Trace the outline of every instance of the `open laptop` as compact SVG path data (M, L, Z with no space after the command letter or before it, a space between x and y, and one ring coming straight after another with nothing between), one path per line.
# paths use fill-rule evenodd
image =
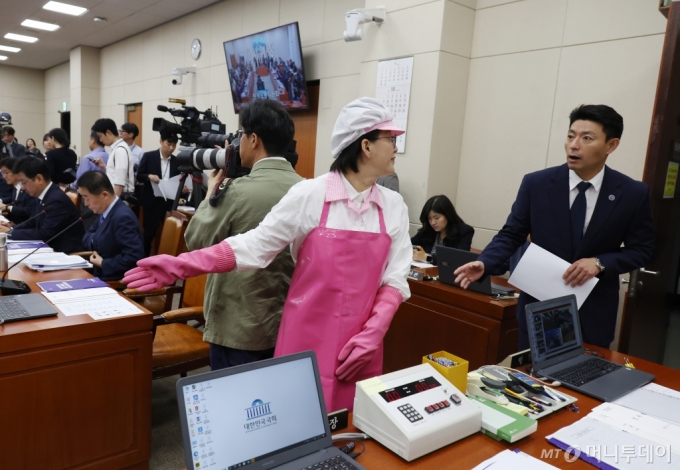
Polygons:
M459 267L470 262L477 260L479 254L471 252L443 246L437 246L437 260L439 280L444 283L458 287L460 285L454 281L456 277L453 273ZM476 292L488 295L508 295L514 293L515 289L498 285L492 283L488 275L483 278L470 284L467 289Z
M24 294L20 295L9 295L0 297L0 324L17 321L27 320L58 315L57 309L50 305L41 294Z
M610 402L654 380L654 375L585 354L575 295L570 295L541 302L533 303L525 306L528 332L534 371L537 375L560 381L564 386L601 400Z
M181 379L176 383L187 469L233 470L242 468L287 470L313 468L365 469L333 445L315 354L311 350L300 353L210 372Z

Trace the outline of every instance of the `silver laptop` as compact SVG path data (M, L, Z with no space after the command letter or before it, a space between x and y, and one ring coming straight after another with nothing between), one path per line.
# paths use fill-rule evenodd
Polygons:
M530 304L525 307L529 340L530 344L534 373L560 382L567 387L603 401L612 401L654 380L654 375L585 354L575 295L567 296Z
M471 252L443 246L437 246L436 250L439 280L444 283L458 287L461 287L455 281L456 276L452 273L459 267L473 261L477 260L479 254ZM491 282L490 276L486 276L481 279L468 285L467 289L469 290L488 295L508 295L514 293L515 289L498 285Z
M187 469L233 470L242 468L290 470L308 468L334 468L365 469L333 445L315 354L311 351L305 352L210 372L181 379L176 383Z

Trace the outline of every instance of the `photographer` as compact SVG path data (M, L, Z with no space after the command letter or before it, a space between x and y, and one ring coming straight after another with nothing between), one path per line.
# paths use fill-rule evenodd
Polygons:
M157 231L164 218L165 213L172 209L173 200L155 196L151 183L157 183L161 180L167 180L179 174L177 158L173 155L179 138L174 134L161 134L159 150L144 153L141 159L137 174L137 181L143 184L140 203L144 210L144 248L146 256L150 256L151 247Z
M223 170L214 171L210 178L206 199L200 204L185 233L187 247L191 250L212 246L228 237L246 232L256 227L294 184L302 180L282 156L294 134L294 124L282 105L275 101L263 100L244 106L240 112L240 125L244 131L240 149L242 165L252 169L251 174L232 180L222 179ZM273 262L264 270L235 273L209 274L206 282L204 314L206 320L204 340L210 343L211 365L213 370L272 357L283 307L294 267L289 250L285 249L275 257Z

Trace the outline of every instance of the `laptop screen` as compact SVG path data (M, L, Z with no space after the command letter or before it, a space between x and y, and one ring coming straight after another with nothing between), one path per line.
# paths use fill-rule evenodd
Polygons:
M182 392L193 461L190 468L230 470L249 466L280 453L326 437L325 422L320 402L312 359L307 356L297 360L272 365L182 386Z
M540 304L531 304L527 306L527 311L531 313L527 318L528 333L531 339L534 364L544 362L583 346L579 325L575 317L578 313L575 303L569 297L560 299L554 303L541 302Z

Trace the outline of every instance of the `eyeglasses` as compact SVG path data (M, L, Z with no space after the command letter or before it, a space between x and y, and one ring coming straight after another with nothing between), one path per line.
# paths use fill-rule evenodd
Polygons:
M377 138L382 138L389 139L394 146L396 146L397 141L397 137L395 136L380 136Z

